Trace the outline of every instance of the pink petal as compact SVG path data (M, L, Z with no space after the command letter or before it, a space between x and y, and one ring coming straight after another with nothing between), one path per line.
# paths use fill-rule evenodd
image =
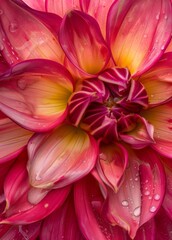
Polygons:
M13 240L11 239L20 240L28 239L31 240L35 240L38 235L39 235L40 227L40 222L36 222L38 223L35 223L27 225L12 225L14 226L8 225L0 225L0 236L1 240Z
M20 2L18 4L13 1L9 0L1 0L1 10L2 12L1 16L0 39L1 39L0 43L2 54L8 63L11 64L17 63L17 62L29 59L42 58L54 60L59 62L63 62L64 55L60 46L58 42L57 38L43 23L39 21L37 17L36 17L26 10L28 8L22 8Z
M108 12L110 8L110 7L114 1L115 0L93 0L95 1L87 0L80 0L82 10L95 18L99 24L100 27L103 35L105 38L106 32L106 21Z
M28 177L26 169L26 162L27 158L22 154L13 166L9 172L6 178L4 185L4 190L6 198L6 208L4 212L3 218L0 223L26 224L38 221L43 218L44 218L56 209L56 208L60 207L65 200L67 196L70 189L66 188L55 190L49 191L45 197L38 203L34 203L33 198L31 203L28 198L28 194L31 188L28 181Z
M153 68L141 76L140 80L144 86L148 95L149 99L149 103L153 105L155 104L157 105L166 101L169 101L172 97L172 53L168 53L163 55L163 56L159 62L155 64Z
M110 55L109 50L101 34L100 29L96 21L90 16L84 13L77 11L72 11L66 15L63 19L60 31L59 36L60 43L66 55L73 64L80 70L89 74L96 74L102 70L108 62Z
M11 73L6 73L2 79L0 89L0 108L7 116L11 118L23 127L35 131L46 131L61 123L65 119L67 112L67 103L73 89L72 79L70 75L60 64L46 60L34 60L23 62L13 67Z
M37 1L33 0L23 0L23 2L24 2L30 7L36 10L43 11L45 11L45 1L47 0L41 0Z
M85 178L80 181L77 182L75 186L74 191L75 207L79 225L82 232L86 239L93 240L95 240L96 235L96 239L103 240L113 240L119 235L122 237L123 234L119 231L119 232L105 220L101 213L102 206L103 200L99 187L98 182L96 182L93 178L89 176L89 177ZM121 240L124 240L125 238L117 238L117 239Z
M54 13L62 17L67 13L70 11L75 10L80 10L80 0L57 0L59 1L55 0L45 0L46 9L49 13L50 12Z
M154 153L150 149L146 150L144 149L138 153L138 158L134 153L130 151L129 152L130 165L126 171L123 183L117 193L115 193L110 189L109 189L107 201L105 206L105 210L109 219L113 224L117 224L127 230L131 238L134 238L139 227L146 222L152 218L153 218L156 213L161 205L163 199L165 187L164 175L162 167L159 161Z
M99 162L98 160L97 163L97 170L101 178L104 182L107 185L117 192L122 182L121 183L121 179L124 173L128 163L128 154L124 147L122 145L118 144L110 144L108 145L102 144L100 148Z
M142 114L148 122L154 126L154 134L155 144L152 145L152 146L156 151L165 156L171 158L172 156L172 133L171 135L172 127L172 110L171 112L172 107L172 103L168 103L163 105L152 108L149 109L143 112Z
M97 158L98 150L97 144L93 137L88 135L87 133L80 129L73 126L67 125L63 125L56 129L51 133L47 134L39 134L33 137L29 143L28 147L29 155L29 159L27 167L28 168L30 181L32 186L40 188L50 188L48 187L57 188L62 187L68 185L84 176L90 172L94 166Z
M136 240L144 240L148 239L151 240L155 240L155 226L154 219L152 219L146 223L142 226L140 227L137 233L135 238L133 239Z
M57 240L61 239L72 240L83 240L85 239L82 235L79 228L77 220L72 197L73 196L69 196L67 200L61 208L55 211L45 219L42 226L42 230L40 235L40 239L43 240Z
M154 129L152 125L148 123L145 119L136 114L130 114L132 115L127 115L123 117L120 118L118 122L119 134L120 138L125 142L131 145L133 147L131 148L139 149L143 148L149 145L154 143L153 135L154 133Z
M117 65L121 67L127 67L130 71L132 75L139 75L144 72L149 68L160 58L164 51L171 38L172 26L172 11L171 0L159 0L155 1L145 0L144 2L141 0L136 1L134 0L128 0L126 1L115 1L109 12L107 26L107 35L108 41L110 45L113 57Z
M12 121L7 117L4 115L0 113L0 130L1 134L0 141L0 161L1 163L5 161L11 160L11 159L16 157L22 150L23 148L27 143L29 139L33 134L33 133L22 128Z

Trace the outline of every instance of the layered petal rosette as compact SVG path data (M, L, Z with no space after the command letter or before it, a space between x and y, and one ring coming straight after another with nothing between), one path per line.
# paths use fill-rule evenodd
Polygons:
M172 53L171 49L172 23L172 0L109 0L62 0L58 1L50 0L35 1L31 0L0 0L0 165L0 236L2 240L22 239L43 240L130 240L171 240L172 224L172 190Z

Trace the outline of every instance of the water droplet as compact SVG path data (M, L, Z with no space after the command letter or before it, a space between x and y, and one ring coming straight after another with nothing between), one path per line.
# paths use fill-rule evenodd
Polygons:
M165 48L164 44L161 48L161 50L164 50Z
M148 180L145 180L145 183L148 183Z
M139 207L135 208L133 213L135 217L139 217L141 213L141 209L142 208Z
M39 174L38 175L37 173L35 178L38 182L39 181L41 180L41 176L40 178Z
M164 19L167 20L168 18L167 14L166 16L165 14Z
M9 27L9 31L12 33L17 31L18 29L18 24L15 22L14 22L10 24Z
M144 192L145 197L146 196L150 195L150 192L148 190Z
M26 88L26 81L23 79L19 79L21 80L18 80L17 84L20 89L23 90Z
M2 15L4 13L2 9L0 9L0 15Z
M0 44L0 50L1 52L4 48L4 45L2 44Z
M147 34L144 34L144 38L147 38Z
M45 206L43 207L48 208L49 204L47 203L43 205Z
M156 20L159 20L160 16L159 12L156 16Z
M156 207L154 206L153 205L150 209L150 212L153 213L156 211Z
M138 181L138 177L137 178L136 176L135 181Z
M127 207L129 204L127 200L123 200L122 202L122 206Z
M160 195L158 194L157 193L154 197L154 199L158 201L159 199L160 201Z
M155 97L153 96L155 95L151 94L151 98Z

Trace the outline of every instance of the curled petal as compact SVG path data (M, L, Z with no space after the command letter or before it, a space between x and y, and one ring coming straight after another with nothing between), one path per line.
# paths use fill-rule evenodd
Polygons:
M72 11L66 15L63 19L60 31L59 36L60 43L66 55L69 59L77 68L86 73L91 74L96 74L102 70L105 66L109 60L110 54L108 47L107 48L106 43L101 34L100 29L96 21L90 16L86 14L79 11Z
M80 10L80 0L57 0L59 1L55 0L45 0L46 9L49 13L50 12L54 13L62 17L67 13L70 11L75 10Z
M154 128L153 125L149 124L146 120L138 115L134 114L136 115L128 115L120 118L118 122L119 135L121 139L132 146L133 148L138 149L139 149L154 143L154 139L153 136L154 132Z
M45 11L45 1L47 0L41 0L37 1L33 0L23 0L24 4L25 3L30 7L36 10L43 11Z
M35 240L38 235L39 235L40 227L41 226L40 222L36 222L38 223L34 223L26 225L0 225L0 239L3 240L10 240L14 239L19 240L27 239L31 240Z
M164 195L165 189L164 173L161 165L155 154L151 151L146 151L142 151L136 156L133 152L129 151L129 156L130 164L128 168L125 173L125 177L121 186L117 193L116 193L109 188L108 196L105 207L105 211L109 220L114 224L117 224L127 230L131 238L134 238L139 227L143 224L149 220L154 217L160 206L161 206Z
M67 112L67 103L73 89L72 79L70 75L60 64L46 60L32 60L30 61L22 62L12 68L12 71L1 77L0 94L0 107L1 111L25 128L35 131L46 131L61 123L65 119Z
M97 163L97 170L101 178L104 182L107 185L117 192L122 182L121 179L124 173L128 163L128 154L124 147L121 146L123 145L118 144L114 144L108 145L102 144L100 148L99 162L98 160Z
M28 147L29 155L29 161L27 166L29 172L30 182L34 187L43 188L50 188L48 187L57 188L62 187L68 185L84 176L90 172L94 166L97 158L97 154L98 150L97 145L94 139L82 130L73 126L67 125L63 125L56 129L51 133L47 134L39 134L33 137L29 143Z
M166 104L152 108L149 109L143 112L142 115L148 122L154 126L154 134L155 144L152 145L152 146L156 151L165 156L171 158L172 156L172 133L171 135L172 129L172 110L171 112L172 107L172 103L171 102Z
M172 11L171 0L161 0L153 1L147 0L143 2L142 0L128 0L126 1L115 1L111 8L108 16L107 29L107 36L111 49L114 60L118 66L123 67L127 67L130 71L132 75L140 75L153 65L162 55L171 37L172 27Z
M78 225L74 206L72 196L69 196L68 199L61 208L55 211L44 220L42 228L40 235L40 239L43 240L57 240L61 239L76 240L84 240L85 238L83 237Z
M0 113L0 130L1 134L0 141L0 161L1 163L5 161L11 160L11 159L16 157L27 143L29 139L33 134L33 133L22 128L15 123L10 119L4 115Z
M153 68L141 76L140 80L141 82L144 86L148 95L149 100L149 104L154 105L156 105L161 104L170 100L171 100L172 96L172 53L168 53L163 55L163 56L159 62L155 64Z
M1 0L1 9L2 13L1 15L0 38L0 43L2 54L6 60L10 64L14 64L21 61L29 59L42 58L54 60L63 63L64 55L56 37L41 21L27 10L27 7L25 8L11 0Z
M110 8L110 7L114 1L115 0L93 0L95 1L89 0L80 0L82 10L95 18L99 24L100 27L103 35L105 38L106 32L106 21L108 12Z
M33 197L31 203L28 198L28 194L31 188L29 184L27 171L26 170L26 163L27 157L22 154L13 166L9 172L5 180L4 186L4 190L6 199L6 208L3 214L2 219L0 223L22 224L26 224L35 222L40 220L48 215L52 212L57 208L60 207L65 200L69 192L70 188L64 188L56 190L49 191L44 198L42 198L40 202L37 203L33 201ZM37 196L36 199L37 201Z

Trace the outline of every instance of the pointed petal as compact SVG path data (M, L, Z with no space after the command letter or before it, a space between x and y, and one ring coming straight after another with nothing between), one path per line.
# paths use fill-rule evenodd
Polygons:
M0 163L10 160L14 158L21 152L23 148L27 143L29 139L33 134L33 133L22 128L5 116L0 113L0 130L1 134L0 141Z
M128 0L126 1L115 1L115 2L110 10L108 17L107 30L107 35L108 39L112 52L113 57L117 65L121 67L127 67L130 71L132 75L139 75L144 72L149 68L160 58L163 53L165 48L170 40L171 36L172 28L172 11L171 0L161 0L153 1L147 0L143 2L142 0L134 1L136 0Z
M38 203L29 202L28 195L30 188L25 163L26 165L26 156L20 156L20 157L13 166L9 172L6 178L4 186L4 190L7 202L6 209L3 214L3 218L0 223L26 224L38 221L44 218L55 210L56 208L60 207L65 200L69 192L70 188L64 188L56 190L49 191L45 197Z
M20 240L28 239L31 240L35 240L38 235L39 235L40 227L41 226L40 222L36 222L38 223L35 223L27 225L12 225L14 226L8 225L0 225L0 239L3 240L13 240L11 239Z
M75 10L80 10L80 0L57 0L59 1L53 0L45 0L45 3L47 11L50 12L54 13L62 17L67 13L70 11Z
M57 240L61 239L72 240L84 240L85 238L83 237L79 228L77 220L73 201L72 196L69 196L67 200L63 206L55 211L44 220L41 233L40 234L40 239L43 240Z
M13 2L15 1L7 0L1 0L1 9L2 13L1 15L0 38L1 39L0 43L2 51L2 54L6 60L10 64L14 64L20 61L29 59L42 58L54 60L58 62L63 62L64 55L60 46L58 42L57 38L43 23L38 20L38 18L33 15L28 11L20 6L21 5ZM18 36L16 39L16 35Z
M146 223L142 226L140 227L137 233L135 238L133 239L136 240L144 240L148 239L151 240L155 240L155 226L154 219L152 219Z
M34 60L20 63L13 68L11 74L6 73L7 77L2 77L0 89L0 107L1 111L25 128L35 131L46 131L61 123L65 119L67 112L67 103L73 89L72 80L70 75L60 64L46 60Z
M108 196L107 201L105 206L105 210L109 219L113 224L117 224L127 230L131 238L134 238L139 227L146 222L152 218L153 218L156 213L161 205L163 199L165 188L165 183L163 170L161 165L155 154L151 151L145 151L145 149L138 154L138 158L132 151L129 151L130 164L127 170L126 170L123 183L117 193L115 193L109 188Z
M114 1L115 0L96 0L92 1L88 0L80 0L81 5L81 9L85 12L94 17L97 21L98 22L101 29L102 33L105 39L106 31L106 21L108 12L110 8L110 7Z
M37 1L33 0L23 0L23 2L24 2L30 7L36 10L43 11L45 11L45 1L47 0L41 0Z
M153 68L144 74L143 74L139 80L140 81L141 81L145 88L148 95L149 100L149 104L159 104L169 100L172 98L172 53L165 53L159 62L155 64Z
M30 182L32 186L40 188L50 188L48 187L57 188L62 187L68 185L84 176L90 172L94 166L97 158L98 150L97 144L93 137L88 135L87 133L80 129L73 126L67 125L63 125L56 129L51 133L47 134L39 134L33 137L29 143L28 147L29 155L29 161L27 166L29 172Z
M154 126L154 134L155 144L152 145L152 146L156 151L165 156L171 158L172 156L172 133L171 135L172 127L172 110L171 112L172 107L172 103L168 103L157 107L151 108L143 112L142 116L149 122Z
M104 182L107 185L117 192L117 191L121 184L121 179L125 171L126 167L128 163L128 154L124 147L122 145L118 144L114 145L115 144L107 145L103 144L100 146L100 150L99 161L97 161L97 170L101 178Z
M73 64L80 70L89 74L96 74L102 70L109 60L110 54L108 47L107 48L106 43L101 34L100 29L96 21L90 16L82 12L76 11L72 11L66 15L63 19L60 31L59 36L60 43L66 55Z
M98 182L97 182L93 179L94 178L89 176L89 177L83 179L75 184L74 192L74 196L76 213L79 225L82 232L86 239L93 240L95 240L95 235L98 240L105 240L109 239L110 240L116 239L116 237L115 233L117 232L104 218L101 213L102 206L103 200L99 187ZM123 238L119 239L123 240Z
M154 129L152 125L150 124L143 118L138 115L130 114L132 115L127 115L123 117L120 118L118 122L119 134L120 138L125 142L131 145L133 147L131 148L139 149L143 148L149 145L154 143L153 135L154 131Z

